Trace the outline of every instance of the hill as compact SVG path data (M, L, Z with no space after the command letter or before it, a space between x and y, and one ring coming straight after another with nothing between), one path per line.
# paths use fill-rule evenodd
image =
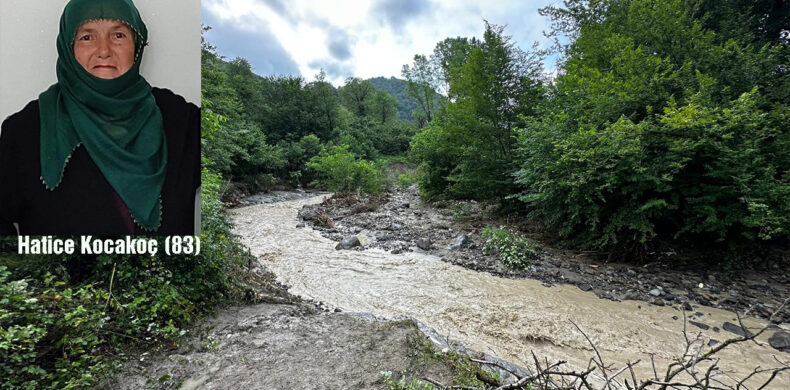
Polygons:
M397 99L398 103L398 119L410 121L414 119L411 112L419 108L418 102L414 99L408 96L406 91L407 81L393 77L388 78L382 77L375 77L368 80L374 85L375 88L389 93Z

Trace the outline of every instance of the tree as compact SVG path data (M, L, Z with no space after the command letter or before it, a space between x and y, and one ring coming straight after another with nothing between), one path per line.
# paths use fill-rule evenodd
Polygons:
M437 108L435 95L439 85L438 76L438 71L435 66L435 63L431 61L423 55L414 55L414 61L412 66L404 65L401 72L403 76L407 81L407 93L419 103L419 107L426 118L427 122L431 121Z
M420 165L423 190L427 196L447 196L486 199L515 191L511 175L513 170L514 130L523 115L533 115L533 108L542 97L542 85L539 77L541 69L534 56L527 55L510 42L510 38L504 35L504 28L486 23L483 41L474 46L464 46L464 40L459 39L440 42L437 53L453 47L464 49L452 52L454 57L446 55L448 92L453 98L435 119L436 123L417 135L412 143L413 155ZM430 148L451 152L450 158L436 157ZM465 60L456 62L462 52L466 56ZM439 145L446 142L452 145Z
M530 210L530 215L580 247L611 251L629 255L644 255L652 239L679 240L738 248L754 247L767 240L787 238L790 221L790 182L790 155L779 151L790 148L790 135L787 131L789 76L782 66L788 57L788 46L762 37L760 18L750 18L753 9L771 15L758 1L752 7L737 1L712 2L693 0L611 0L595 2L566 0L563 7L547 7L541 12L553 18L555 36L565 35L571 39L563 49L562 69L537 115L527 120L520 133L516 177L522 189L519 197Z
M376 90L370 102L370 114L382 124L397 118L397 101L393 96L386 92L380 90Z
M457 38L447 38L436 45L431 57L432 69L435 73L433 78L437 81L437 86L436 90L443 92L452 102L455 98L451 95L449 83L449 75L456 69L462 66L467 60L470 50L474 47L479 46L480 41L476 38L455 37Z
M322 140L328 140L339 121L339 101L334 88L330 83L326 81L326 75L323 69L316 76L316 80L306 86L312 95L313 106L315 107L317 120L320 124L320 131L317 132Z
M353 113L360 117L367 116L369 112L370 102L375 92L375 87L368 81L357 78L348 78L345 84L340 90L340 96L345 106Z

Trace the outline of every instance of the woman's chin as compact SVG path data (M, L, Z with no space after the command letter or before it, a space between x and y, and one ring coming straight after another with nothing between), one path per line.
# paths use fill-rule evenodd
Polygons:
M114 79L120 77L123 73L119 72L118 69L112 68L103 68L99 69L93 69L88 72L97 78L104 79Z

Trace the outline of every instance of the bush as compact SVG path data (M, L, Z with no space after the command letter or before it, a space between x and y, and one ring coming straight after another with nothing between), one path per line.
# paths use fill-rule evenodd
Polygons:
M417 183L417 173L404 173L397 176L397 183L399 187L404 188L408 188Z
M537 259L537 244L533 241L515 232L510 232L504 228L498 228L486 227L481 234L486 239L483 249L484 253L488 254L496 252L507 268L516 269L526 269L530 264L530 260Z
M340 146L328 146L319 155L314 157L308 162L308 166L314 169L318 174L318 178L315 184L324 187L333 192L348 192L361 191L373 194L378 194L381 187L381 174L373 163L362 160L356 160L353 154L348 149L347 145Z
M732 247L753 245L758 242L787 236L790 223L790 184L787 179L790 172L790 136L784 128L790 117L787 109L777 107L769 113L757 108L758 92L744 94L725 108L711 106L702 92L681 108L672 103L657 120L646 120L639 123L623 118L600 129L584 127L568 132L571 126L567 116L557 115L533 121L522 133L520 141L523 158L516 180L526 188L519 198L531 207L531 216L556 229L559 234L585 248L604 249L644 242L655 237L725 243Z

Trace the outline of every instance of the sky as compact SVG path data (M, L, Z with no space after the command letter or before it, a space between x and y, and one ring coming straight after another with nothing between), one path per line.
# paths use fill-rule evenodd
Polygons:
M205 36L209 43L217 47L217 52L229 59L244 57L251 63L254 72L262 76L277 75L298 75L311 82L322 68L325 72L329 81L336 86L342 85L345 78L353 76L365 79L379 76L400 78L402 65L411 64L415 54L430 55L437 42L449 37L482 37L486 20L493 24L506 26L505 31L517 46L525 50L537 41L544 48L551 43L542 34L551 27L548 18L538 15L538 9L553 3L562 3L557 0L508 0L490 1L466 0L202 0L202 24L213 27ZM549 70L554 68L553 60L548 58L546 66Z

